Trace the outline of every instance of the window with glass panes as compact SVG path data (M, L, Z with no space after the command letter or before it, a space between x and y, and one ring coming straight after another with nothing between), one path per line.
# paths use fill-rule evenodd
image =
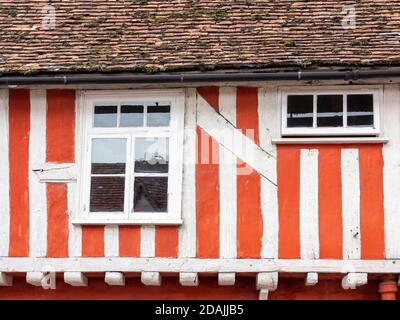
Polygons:
M177 93L166 93L148 92L150 93L132 94L126 93L122 94L114 93L108 96L92 94L87 99L84 107L86 156L83 170L84 182L82 186L83 195L82 208L83 214L81 218L111 221L116 219L121 221L166 222L173 220L178 221L180 217L180 204L183 138L183 114L182 95Z
M380 89L371 89L315 90L305 89L303 90L293 90L283 91L282 96L282 135L289 135L375 135L379 134L379 111Z

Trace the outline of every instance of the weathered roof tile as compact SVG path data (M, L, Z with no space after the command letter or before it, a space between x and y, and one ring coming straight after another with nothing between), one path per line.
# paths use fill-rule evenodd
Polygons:
M10 74L40 72L75 72L114 71L147 72L210 69L269 68L308 68L325 67L338 68L400 65L400 1L375 0L347 1L207 0L127 0L65 1L59 0L11 1L0 0L0 72ZM343 5L353 5L356 12L355 29L347 29L342 26L344 20ZM48 29L42 23L47 21L45 6L50 4L55 8L56 22L54 29Z

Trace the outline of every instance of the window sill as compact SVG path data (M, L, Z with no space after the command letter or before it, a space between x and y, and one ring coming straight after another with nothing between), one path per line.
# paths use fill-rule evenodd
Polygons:
M78 225L161 225L165 226L166 225L177 226L183 224L183 220L179 219L160 220L158 219L150 220L152 219L140 220L136 220L116 219L75 219L77 220L72 220L71 224Z
M388 138L364 137L341 138L341 137L325 137L321 138L286 138L272 139L272 144L280 145L285 144L385 144L389 142Z

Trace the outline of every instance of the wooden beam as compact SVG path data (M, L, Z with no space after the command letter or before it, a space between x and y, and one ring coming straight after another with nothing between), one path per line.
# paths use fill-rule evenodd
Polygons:
M161 286L161 282L162 282L161 276L159 272L142 272L141 275L141 281L144 285L149 286Z
M263 273L259 273L257 274L256 283L257 290L266 289L270 291L274 291L277 289L278 283L278 272L265 272Z
M276 186L276 177L275 164L276 160L274 156L265 151L253 142L250 138L246 136L230 122L213 108L198 94L197 117L198 125L217 141L221 145L231 152L237 157L249 165L262 176Z
M342 280L342 285L343 289L355 289L360 286L364 285L368 283L368 274L366 273L348 273Z
M149 272L174 273L211 273L215 274L220 272L251 273L275 272L284 273L306 273L310 272L323 273L336 273L340 274L355 273L388 274L400 274L400 260L332 260L326 259L312 260L290 259L227 259L167 258L127 258L123 257L107 258L84 258L80 257L60 258L25 258L4 257L0 259L0 272L10 273L27 272L47 272L50 264L53 272L109 272Z
M311 273L307 273L305 284L307 286L313 286L317 284L318 282L318 273L310 272Z
M278 283L278 272L266 272L262 273L258 273L257 275L256 282L256 286L257 290L260 290L259 295L259 300L268 300L268 296L270 291L274 291L277 289Z
M233 286L235 283L235 273L228 273L224 272L226 273L218 273L218 284L221 286Z
M72 286L80 287L84 286L88 286L88 280L86 276L81 272L65 272L64 275L64 282L71 285Z
M198 274L196 273L180 273L179 276L179 280L181 285L184 286L198 286L199 284Z
M105 275L105 281L108 285L113 286L125 286L125 278L123 273L117 272L106 272Z
M268 300L269 292L269 290L267 289L261 289L259 292L259 300Z
M62 182L67 183L72 182L76 182L77 178L77 165L73 163L63 163L59 164L47 163L41 164L32 164L32 171L36 174L39 179L40 183L53 182Z
M13 277L2 272L0 272L0 286L12 286L13 282Z
M34 286L41 286L42 284L42 280L44 276L44 273L42 272L27 272L26 277L26 282Z

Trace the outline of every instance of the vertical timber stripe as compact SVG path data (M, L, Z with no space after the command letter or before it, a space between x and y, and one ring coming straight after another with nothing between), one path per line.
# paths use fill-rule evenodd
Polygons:
M383 170L382 145L366 145L360 147L359 151L360 163L360 212L361 246L361 259L384 259L385 255L384 230L383 186Z
M67 188L67 184L55 183L47 183L47 211L48 215L47 234L47 257L58 258L68 257L68 211Z
M155 241L155 256L157 257L176 258L178 255L178 231L176 226L160 226L156 228Z
M218 158L219 149L218 144L210 136L198 126L197 132L198 150L197 148L198 162L196 165L196 221L197 231L196 235L197 241L197 257L202 258L219 258L219 228L220 224L219 217L220 212L219 191L219 156ZM219 87L204 87L198 89L198 92L214 109L219 110Z
M46 161L64 163L75 162L75 118L76 102L74 90L64 90L52 89L47 91L46 139ZM72 212L75 203L69 204L69 197L74 201L74 194L69 194L76 186L58 186L49 184L47 187L47 206L52 210L48 212L48 220L57 221L57 224L49 223L47 229L49 234L48 239L51 250L48 250L48 255L58 257L62 257L71 250L71 256L79 256L81 253L81 246L76 239L81 230L81 227L70 224L68 217L68 212ZM67 202L67 208L63 207L65 198ZM69 230L66 239L64 234L65 230ZM59 205L56 201L60 201Z
M237 207L236 168L236 156L224 147L220 146L219 149L219 155L220 163L219 167L220 195L220 229L219 233L220 237L220 258L236 258L237 254ZM228 121L234 125L236 124L236 88L228 87L221 87L219 93L219 111L221 115L225 117ZM232 139L234 138L222 131L223 139Z
M67 184L67 194L68 222L68 257L82 257L82 227L71 223L72 218L76 216L76 205L75 201L77 194L77 187L76 183Z
M42 257L46 256L47 238L47 219L46 196L46 185L40 182L32 168L34 166L38 164L42 164L46 162L46 115L47 111L46 98L46 90L30 90L30 97L31 106L30 115L30 125L29 148L29 181L30 233L30 256L35 257Z
M261 210L260 197L260 176L253 168L239 160L238 166L237 185L237 208L238 222L237 226L238 238L238 257L243 258L255 258L260 257L261 251L262 231L263 231ZM237 127L242 130L243 134L249 136L257 144L259 144L258 115L258 92L257 88L245 87L238 87L237 92Z
M141 231L140 226L119 226L119 255L122 257L140 257L140 235Z
M343 259L360 259L360 244L361 246L360 237L363 237L360 233L360 186L359 163L359 156L358 149L342 149L342 182L343 228Z
M29 157L28 153L29 147L30 117L30 94L28 90L22 89L11 89L9 92L9 145L10 181L10 232L9 255L13 257L24 257L29 255L29 177Z
M9 182L10 184L9 175L9 127L8 96L9 92L5 89L0 89L0 156L0 180L0 257L8 256L9 248L10 215Z
M75 90L66 90L52 89L47 91L48 114L47 115L47 161L63 163L75 161L75 108Z
M300 236L299 229L300 225L299 218L299 195L300 173L300 151L299 147L287 145L278 146L277 163L278 182L279 220L279 258L284 259L300 259Z
M82 257L104 257L105 253L104 250L105 246L104 245L104 226L82 226Z
M384 197L385 219L385 246L387 259L400 259L400 234L399 230L400 222L400 216L399 212L400 204L400 185L399 181L400 173L400 125L399 127L400 111L399 105L400 97L400 89L399 84L392 84L390 85L384 85L384 92L383 101L384 105L383 120L384 134L390 139L390 143L383 146L384 168Z
M119 230L117 225L106 225L104 228L104 255L107 257L117 257L119 254Z
M265 177L261 177L260 188L261 200L261 212L263 221L261 258L278 258L278 239L279 227L278 198L277 187L269 182ZM277 88L273 86L268 86L265 88L259 88L258 93L258 101L259 131L260 147L264 150L276 156L277 151L276 146L271 143L273 137L279 135L279 128L278 124L280 120L278 104L278 99ZM272 170L276 171L276 161L274 161Z
M143 257L154 257L155 255L155 227L153 226L142 226L141 229L141 237L140 252L140 256Z
M342 259L343 248L342 247L342 202L341 163L341 147L336 145L331 146L319 146L318 170L319 178L318 200L319 210L319 237L320 259Z
M301 149L300 162L300 219L301 259L319 259L318 219L318 149Z
M197 90L194 88L189 88L186 92L185 124L184 127L184 151L183 174L182 214L182 218L184 222L179 229L179 257L187 257L194 258L196 254L196 184L196 117L197 113L196 109L197 105Z

